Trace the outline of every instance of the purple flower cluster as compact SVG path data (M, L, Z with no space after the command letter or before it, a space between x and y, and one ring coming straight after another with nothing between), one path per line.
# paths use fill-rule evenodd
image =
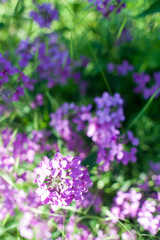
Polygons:
M52 4L48 3L44 3L41 5L37 5L37 11L31 11L30 13L30 17L34 19L34 21L38 23L40 27L43 27L50 28L51 24L53 20L58 20L58 15L59 15L57 10L54 8L53 8Z
M1 53L0 54L0 79L1 77L0 82L0 86L4 83L9 82L9 76L13 76L14 74L18 73L18 69L17 69L11 65L11 63L4 58L3 57Z
M116 219L111 221L115 223L120 219L120 220L129 219L133 219L137 221L145 230L149 231L151 235L156 235L156 234L160 227L160 195L158 190L158 193L156 188L160 186L159 175L154 174L153 176L152 172L150 172L141 184L137 184L137 187L130 190L126 192L118 191L113 203L111 210ZM152 187L148 185L152 180Z
M156 235L160 227L160 199L156 200L151 198L147 198L143 203L140 209L139 210L137 218L137 222L141 225L142 225L144 229L149 231L152 235Z
M121 126L121 122L125 119L123 111L123 100L117 92L112 98L106 91L101 98L96 96L95 101L97 107L94 114L91 111L92 105L78 107L72 103L70 104L66 103L61 106L55 113L51 114L51 120L50 124L59 134L62 138L67 144L68 149L81 154L82 158L86 156L88 151L84 151L85 142L82 139L79 133L83 133L87 137L92 139L92 145L95 144L98 150L97 161L99 165L99 169L103 171L108 171L111 163L115 160L122 163L126 165L129 161L134 162L136 161L136 155L137 149L134 147L138 145L138 139L134 137L131 131L128 131L127 135L121 134L119 129ZM123 147L124 143L127 147Z
M47 221L42 221L42 219L40 219L34 214L30 212L25 212L23 216L20 220L20 223L18 229L19 231L21 236L26 239L31 240L35 238L38 239L47 240L51 239L51 234Z
M89 120L91 116L90 110L92 106L91 105L78 107L74 103L68 104L70 103L65 103L59 108L58 108L56 112L51 114L51 120L50 124L59 134L62 138L67 144L67 146L70 151L74 151L75 153L79 154L81 158L84 158L88 154L90 149L85 143L83 139L80 135L79 133L83 131L86 127L85 122Z
M25 162L32 163L34 160L36 153L41 153L47 150L47 151L51 150L52 146L46 142L47 138L50 133L46 132L41 132L33 131L32 134L32 138L28 138L28 136L24 133L18 133L14 138L14 134L13 131L9 129L4 129L6 130L1 131L1 137L2 141L0 144L0 168L5 170L6 171L12 171L15 164L17 160L17 158L20 163Z
M125 3L122 3L121 0L94 0L96 1L92 0L88 0L89 2L94 4L99 12L101 12L106 19L113 11L116 11L118 13L123 9L121 8L125 8Z
M160 72L154 72L152 80L151 77L149 74L142 72L143 73L138 73L134 72L132 76L133 76L133 79L137 86L134 88L134 92L139 93L140 93L145 97L143 98L147 99L153 95L160 87ZM118 75L127 76L129 73L134 71L134 66L129 64L127 60L124 60L122 63L117 65L111 62L107 64L107 69L109 73L114 73L115 71ZM159 94L158 92L156 96L160 95Z
M2 199L2 201L0 203L0 220L3 220L6 216L8 213L12 216L16 215L14 210L16 209L17 205L19 205L23 202L24 202L26 197L26 193L22 190L19 190L15 189L0 177L0 196Z
M11 76L18 74L16 77L17 83L21 81L23 85L27 84L29 82L29 78L23 73L18 69L12 66L10 61L6 60L0 53L0 88L2 85L3 89L5 87L4 83L12 82L10 81L9 81ZM12 101L18 101L21 96L24 96L24 87L22 86L18 86L16 89L14 85L14 91L12 90L10 96L9 96Z
M78 70L83 66L86 66L88 62L83 56L79 61L75 60L74 63L69 56L69 53L64 44L60 43L59 42L58 36L56 33L47 34L42 37L37 38L32 42L28 39L21 41L16 51L16 52L20 57L19 66L22 68L26 67L35 60L36 55L38 59L38 64L34 70L33 68L32 78L25 81L23 80L25 87L30 90L34 90L36 83L41 82L47 82L47 88L51 88L58 84L66 85L69 78L73 78L74 82L80 86L80 92L84 93L87 86L85 81L82 81L82 77Z
M123 101L119 94L116 93L113 97L107 93L103 93L102 98L96 97L95 101L97 105L96 116L91 119L88 125L87 136L92 137L92 141L95 142L98 148L98 152L97 163L99 164L99 168L104 171L108 171L111 163L115 160L124 164L126 164L130 161L133 162L137 161L135 156L137 149L133 147L128 151L124 150L123 145L128 146L129 143L136 146L138 145L138 139L133 136L132 132L129 131L126 137L124 134L120 135L119 127L121 126L121 122L125 119L123 112Z
M30 105L32 109L34 109L38 106L42 106L43 104L43 95L39 93L40 94L37 94L34 101L33 102L32 101Z
M153 95L160 87L160 72L154 72L154 82L153 82L151 87L148 87L147 84L151 82L151 80L150 75L146 74L147 73L143 73L137 74L139 73L134 73L133 76L134 81L137 85L137 87L133 90L137 93L141 93L144 97L146 99L147 99ZM158 93L157 96L159 95Z
M51 209L54 211L63 206L68 206L73 201L79 201L83 199L83 194L87 192L88 188L92 186L92 182L90 179L87 169L81 165L81 159L78 157L67 156L64 159L60 153L56 153L54 157L50 160L45 156L43 160L40 165L40 166L35 169L35 172L38 176L36 180L38 187L36 190L36 192L40 197L43 204L51 204Z
M135 69L134 68L133 66L129 64L127 60L125 60L121 63L123 64L117 64L117 65L113 63L111 63L111 62L107 64L107 69L109 73L111 73L115 72L120 75L125 76L130 72L131 72Z
M141 197L142 199L142 194L135 191L137 190L133 189L128 192L124 192L120 191L117 192L117 195L114 199L114 203L112 209L111 207L111 211L116 218L119 219L125 219L128 217L132 217L132 218L136 217L139 209L140 203ZM115 221L116 223L116 220Z

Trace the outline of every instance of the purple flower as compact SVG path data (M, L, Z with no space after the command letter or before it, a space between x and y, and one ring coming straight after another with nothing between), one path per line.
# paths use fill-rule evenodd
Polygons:
M1 54L0 55L0 77L1 77L0 81L0 85L4 82L8 82L9 80L8 74L10 76L11 76L19 72L18 69L17 69L14 67L12 67L11 63L3 58Z
M121 65L117 65L117 71L119 75L121 75L125 76L129 73L127 72L133 71L134 67L133 66L129 64L127 60L124 60Z
M22 87L18 87L16 90L16 91L13 95L11 99L13 101L18 101L20 97L20 96L24 96L24 88Z
M125 7L125 5L123 2L121 5L121 0L94 0L96 1L92 0L87 0L92 3L96 6L97 10L101 12L105 18L106 17L108 17L116 8L116 10L118 13L122 10L121 9Z
M73 158L72 156L67 156L64 159L60 153L56 153L54 157L50 160L45 156L39 167L35 169L35 173L39 176L36 180L37 186L38 184L38 189L36 189L36 192L40 197L43 204L51 204L51 209L54 211L63 206L68 206L73 201L81 201L83 198L83 194L87 192L89 187L93 186L92 185L87 169L81 165L81 159L77 157Z
M37 12L33 11L30 12L30 17L31 17L38 23L40 27L45 27L49 28L53 20L58 20L58 12L57 10L52 8L52 4L48 3L45 3L41 5L37 5Z

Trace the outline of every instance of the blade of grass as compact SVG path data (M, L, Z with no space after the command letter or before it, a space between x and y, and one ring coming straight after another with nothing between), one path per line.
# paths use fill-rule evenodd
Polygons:
M160 87L150 98L143 108L140 112L135 118L129 125L127 128L127 130L131 128L142 116L149 107L153 101L156 95L160 90Z
M110 94L112 95L112 92L109 85L106 77L104 73L102 68L101 67L99 63L98 58L97 58L95 53L89 43L88 46L91 52L98 67L103 79ZM74 18L74 15L68 7L60 0L60 3L69 11L70 15ZM82 35L83 35L82 31L79 26L79 30L80 30ZM72 38L72 33L71 36ZM72 46L72 43L71 44Z
M106 77L103 70L100 65L97 57L95 53L89 43L88 46L91 52L98 67L100 72L101 72L102 77L110 94L112 95L112 93L111 89L109 85Z
M124 224L120 221L108 210L106 210L106 213L108 216L109 217L113 220L115 220L127 231L130 235L132 239L132 240L136 240L132 234Z
M4 172L4 171L0 169L0 175L8 184L17 189L19 189L17 187L9 175Z
M121 26L118 32L116 39L117 42L118 40L119 39L121 35L127 20L127 16L123 21Z

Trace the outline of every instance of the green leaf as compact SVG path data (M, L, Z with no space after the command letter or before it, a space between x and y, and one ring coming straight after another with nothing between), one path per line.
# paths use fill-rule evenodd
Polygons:
M0 175L8 184L17 189L17 187L9 175L2 170L0 168Z
M127 16L123 21L121 26L118 32L116 39L117 41L119 39L121 35L127 20Z
M2 22L0 22L0 29L5 27L5 24Z
M14 10L14 14L16 15L21 14L24 10L24 0L18 0L18 1Z
M160 12L160 0L157 0L157 1L151 4L149 8L140 14L139 17L144 17L148 15Z

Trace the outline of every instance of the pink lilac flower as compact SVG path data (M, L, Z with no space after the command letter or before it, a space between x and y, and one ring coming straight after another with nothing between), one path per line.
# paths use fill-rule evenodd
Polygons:
M67 156L64 159L60 153L56 153L54 157L50 160L45 156L39 167L35 169L35 173L39 176L36 180L38 187L36 190L36 192L40 197L43 204L51 204L52 211L64 206L68 206L73 201L81 201L83 198L83 194L87 192L89 187L93 186L92 185L87 169L81 165L81 159L78 157Z
M36 216L34 216L34 214L30 212L25 212L22 218L21 217L20 223L18 229L20 233L20 235L26 239L30 240L31 239L35 238L41 240L47 240L51 239L51 233L49 227L47 223L47 221L44 221L40 219Z
M138 213L137 220L139 224L143 226L144 229L149 231L152 235L156 235L157 232L160 226L160 218L158 205L160 204L160 201L157 206L157 201L153 199L146 199L143 204Z
M128 217L133 217L131 218L137 217L138 212L140 205L140 201L142 197L142 194L135 191L137 190L133 189L127 192L118 191L117 195L114 199L114 203L111 209L111 211L116 218L119 219L125 219ZM115 219L114 222L117 222Z
M58 11L54 8L53 8L52 4L48 3L44 3L41 5L37 5L37 11L31 11L30 14L30 18L31 16L34 20L34 21L38 23L40 27L45 27L49 28L53 20L58 20Z
M132 231L128 232L127 231L122 233L121 237L122 239L123 240L134 240L132 239L136 240L137 238L135 230L130 230Z

